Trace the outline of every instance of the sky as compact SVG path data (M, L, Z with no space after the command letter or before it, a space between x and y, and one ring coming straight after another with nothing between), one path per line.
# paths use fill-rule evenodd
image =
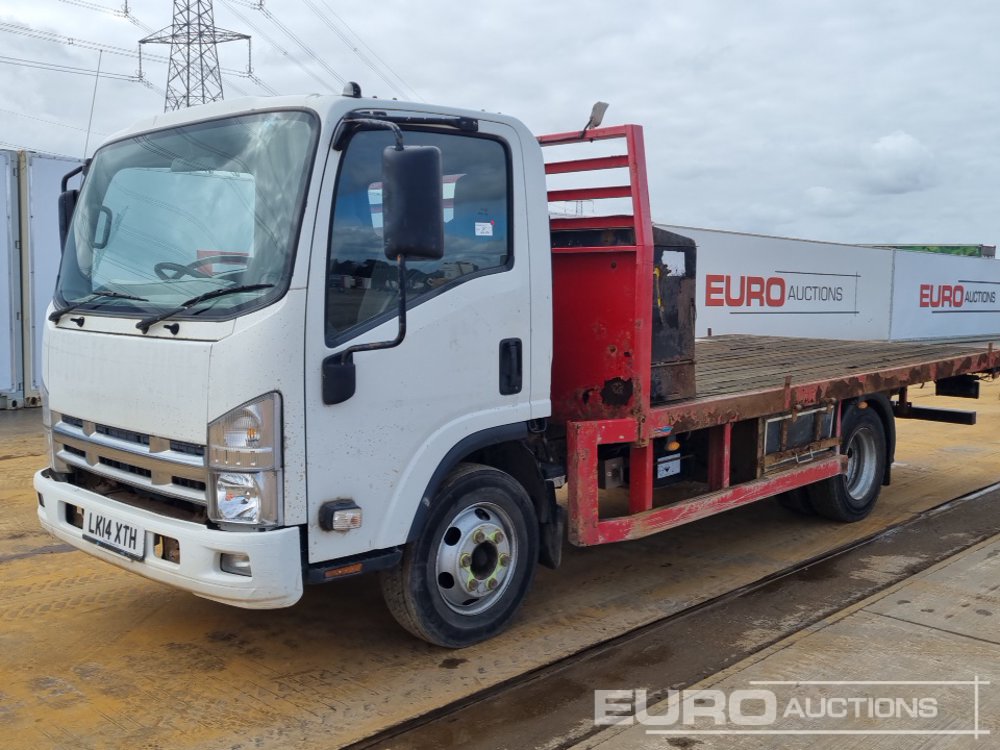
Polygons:
M340 93L343 79L358 81L365 93L505 113L521 119L537 134L582 128L596 99L611 103L603 124L632 122L644 125L654 219L664 223L854 243L999 243L1000 138L995 135L1000 116L1000 4L992 0L781 0L561 1L517 0L489 3L311 0L264 0L263 11L247 0L215 0L216 25L252 35L253 73L276 93ZM127 19L115 0L6 0L0 8L0 148L23 148L75 156L92 153L106 135L163 109L167 67L163 60L144 58L143 74L155 90L125 79L138 73L137 40L170 24L170 0L131 0ZM82 75L10 64L11 58L94 71L100 60L92 42L115 47L100 56L101 71L123 78L100 78ZM219 47L222 66L235 72L247 68L246 43L235 42ZM226 99L265 91L246 77L225 76ZM167 46L145 46L144 53L166 58Z

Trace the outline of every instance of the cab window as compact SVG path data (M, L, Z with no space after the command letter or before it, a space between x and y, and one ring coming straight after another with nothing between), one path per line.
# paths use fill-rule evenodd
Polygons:
M511 266L511 241L508 230L509 212L509 160L506 147L499 141L487 137L420 131L405 131L407 145L434 145L442 152L445 243L441 260L408 261L406 281L408 301L414 304L476 276L505 270ZM385 257L383 250L381 169L383 149L393 144L389 131L360 131L352 136L340 161L329 241L326 300L326 332L328 341L342 340L346 332L375 324L393 316L397 310L399 278L396 264Z

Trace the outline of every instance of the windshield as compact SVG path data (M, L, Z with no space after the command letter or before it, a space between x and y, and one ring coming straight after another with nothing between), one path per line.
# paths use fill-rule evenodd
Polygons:
M231 287L252 287L246 291L216 297L176 317L225 318L251 307L257 308L279 297L287 287L317 133L315 118L308 113L288 111L255 114L202 123L137 136L100 149L89 169L64 251L56 293L58 306L85 302L80 308L129 315L154 314L206 293Z

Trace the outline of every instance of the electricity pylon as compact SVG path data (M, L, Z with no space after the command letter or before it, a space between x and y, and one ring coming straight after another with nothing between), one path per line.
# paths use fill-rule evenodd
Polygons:
M164 111L174 110L223 99L223 90L217 48L217 44L234 41L247 40L249 49L249 35L217 28L214 24L213 0L173 0L173 21L171 25L140 40L140 77L141 73L141 49L144 44L171 44Z

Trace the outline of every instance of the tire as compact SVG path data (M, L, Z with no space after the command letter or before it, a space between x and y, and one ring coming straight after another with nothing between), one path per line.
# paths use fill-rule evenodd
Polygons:
M842 423L842 453L848 456L848 467L846 473L803 488L807 500L818 515L833 520L845 522L854 522L862 520L870 514L878 498L884 477L887 457L885 430L880 417L871 409L860 410L852 407L847 410Z
M466 463L459 465L445 480L435 496L428 520L419 536L405 548L401 565L379 574L383 596L393 617L411 634L438 646L458 649L489 639L508 627L532 583L539 552L539 528L534 506L525 489L508 474L488 466Z
M786 509L804 515L811 516L815 516L816 512L810 503L806 495L805 488L800 487L780 494L777 497L779 504Z

